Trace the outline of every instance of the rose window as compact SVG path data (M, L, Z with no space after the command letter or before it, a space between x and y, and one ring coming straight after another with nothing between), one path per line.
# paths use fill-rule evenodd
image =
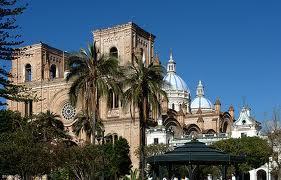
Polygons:
M69 103L67 103L69 102L65 103L62 109L62 116L67 120L72 120L74 117L76 113L76 111L74 107Z

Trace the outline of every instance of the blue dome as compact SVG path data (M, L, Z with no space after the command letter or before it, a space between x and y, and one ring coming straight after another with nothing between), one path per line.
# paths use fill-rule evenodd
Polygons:
M197 109L201 108L201 110L210 110L214 109L213 104L209 101L211 100L209 100L204 97L198 96L200 97L196 97L192 102L191 105L191 109L194 110L199 110Z
M199 110L197 109L212 111L214 108L213 103L212 105L211 101L204 97L204 87L201 80L200 82L199 80L199 83L197 87L196 93L197 95L195 99L191 102L191 109L193 112Z
M171 90L184 91L189 93L190 92L188 87L182 78L180 77L175 73L168 72L166 76L165 76L163 80L167 83L164 87L164 90Z

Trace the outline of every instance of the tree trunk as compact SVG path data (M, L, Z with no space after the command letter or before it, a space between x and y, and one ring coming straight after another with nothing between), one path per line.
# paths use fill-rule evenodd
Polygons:
M94 87L93 88L92 97L93 95L92 104L92 109L93 113L92 122L92 141L91 139L92 144L95 144L96 135L95 132L96 128L95 130L96 124L96 100L97 102L96 97L96 91L95 84L93 84Z
M144 173L145 161L144 147L145 145L145 120L144 107L144 103L142 102L140 103L139 104L139 115L140 131L139 137L140 139L140 164L139 162L140 173L141 179L144 179L145 175Z

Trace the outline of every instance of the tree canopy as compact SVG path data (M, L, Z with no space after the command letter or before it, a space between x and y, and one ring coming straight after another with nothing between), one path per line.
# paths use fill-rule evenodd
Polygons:
M23 179L28 179L33 176L50 175L50 179L94 179L103 176L111 179L116 177L120 178L129 173L132 166L129 154L130 148L126 139L121 137L113 143L97 145L90 144L82 146L77 146L74 142L70 143L71 139L64 128L59 116L49 111L40 114L36 116L25 118L21 117L19 112L15 112L8 110L0 110L0 177L3 175L19 175Z
M85 118L84 117L83 121L90 121L88 128L90 124L91 131L92 143L95 143L96 137L95 139L96 133L95 132L96 128L97 120L100 120L99 111L99 101L100 97L109 95L110 89L117 93L121 91L117 83L117 79L123 74L119 70L118 62L116 58L111 56L107 56L99 54L94 43L93 45L89 45L87 50L81 49L78 53L74 53L69 59L70 72L67 77L67 81L73 81L69 90L69 98L72 104L76 106L79 98ZM83 128L76 128L76 130L80 130ZM84 129L88 134L89 130ZM75 132L78 133L78 131Z
M272 150L269 145L266 139L262 139L258 137L241 137L243 138L239 138L233 139L234 138L218 141L211 145L213 146L213 147L233 155L240 155L238 156L244 155L247 161L239 166L240 170L246 172L252 169L258 168L259 167L267 162L268 162L270 156L272 152Z
M24 4L17 0L1 0L0 3L0 61L8 61L2 64L7 64L11 61L16 59L20 55L24 54L24 50L17 47L22 44L21 35L18 30L19 27L16 22L18 16L22 14L26 8L28 4ZM23 101L37 98L33 98L26 87L18 85L13 84L9 79L13 76L6 67L2 65L0 68L0 97L6 99L17 101ZM1 100L0 107L7 104Z
M122 103L124 108L130 107L134 119L135 113L135 108L138 108L139 120L139 129L140 133L139 137L140 147L140 163L139 165L141 177L144 178L145 176L144 172L145 162L145 154L144 149L146 136L145 135L145 130L151 117L150 115L156 112L160 112L160 97L168 98L165 92L162 88L164 84L163 78L164 74L164 69L161 65L154 63L147 64L135 57L135 61L134 61L126 66L125 71L126 76L123 82L124 87L128 87L123 94Z

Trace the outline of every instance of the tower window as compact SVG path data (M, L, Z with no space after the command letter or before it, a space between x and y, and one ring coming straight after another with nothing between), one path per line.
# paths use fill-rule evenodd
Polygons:
M25 81L28 82L32 80L32 76L31 65L30 64L26 64L25 69Z
M172 105L172 108L174 111L175 107L174 102Z
M52 81L55 77L56 79L56 65L54 64L52 64L50 68L50 78Z
M119 96L117 94L113 94L114 96L114 108L118 108L119 106Z
M118 49L116 47L112 47L110 50L110 56L117 58L118 58Z
M119 106L119 96L116 94L112 92L114 91L110 90L108 97L108 102L110 110L111 109L120 107Z

